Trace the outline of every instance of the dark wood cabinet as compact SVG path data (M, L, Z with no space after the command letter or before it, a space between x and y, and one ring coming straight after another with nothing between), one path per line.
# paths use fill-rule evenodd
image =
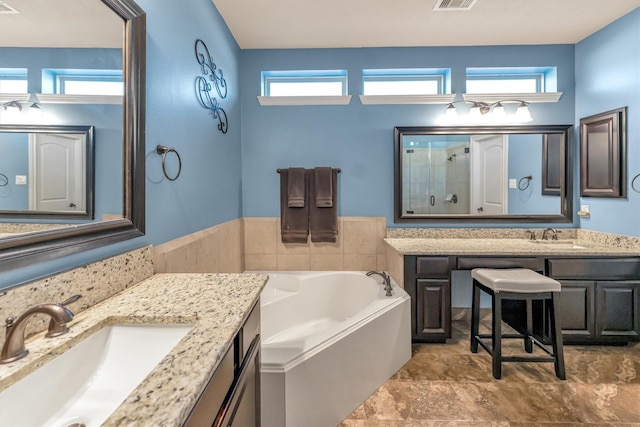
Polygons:
M596 284L596 300L597 302L595 323L596 327L596 337L605 338L637 340L640 336L640 282L636 281L616 281L604 282L598 281Z
M580 119L580 197L590 197L626 198L627 177L626 138L626 107Z
M640 280L640 258L605 258L549 259L549 275L559 280L562 285L560 313L560 321L564 341L568 343L623 343L640 340Z
M595 337L595 282L591 281L573 281L565 280L561 281L562 287L559 310L560 322L564 340L569 341L573 339L579 340L592 339Z
M427 341L442 341L451 336L451 311L450 294L451 292L449 280L427 279L417 279L416 288L417 304L417 308L416 312L417 320L415 335Z
M245 322L234 338L232 343L193 409L184 425L186 427L257 427L261 426L260 411L261 398L260 393L260 304L258 300Z
M411 297L412 303L412 341L417 342L444 342L451 337L451 288L450 273L453 260L449 257L437 256L430 257L420 256L405 256L405 289Z
M564 342L568 344L623 344L630 341L640 341L640 257L552 257L446 256L408 256L404 257L404 287L411 297L412 317L412 341L417 342L444 342L451 337L451 270L470 270L474 268L528 268L556 279L562 284L559 313ZM540 303L533 306L534 333L546 342L549 326L544 314L544 305ZM519 331L524 324L523 309L515 304L504 304L503 309L503 319Z

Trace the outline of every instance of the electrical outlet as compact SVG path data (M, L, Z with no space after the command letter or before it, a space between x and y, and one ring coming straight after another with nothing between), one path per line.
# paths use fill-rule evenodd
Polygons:
M589 213L589 205L581 205L581 206L580 210L586 213Z
M27 177L23 175L16 175L15 178L15 184L18 185L26 185L27 183Z
M509 187L510 189L514 189L517 188L517 184L516 179L509 179Z

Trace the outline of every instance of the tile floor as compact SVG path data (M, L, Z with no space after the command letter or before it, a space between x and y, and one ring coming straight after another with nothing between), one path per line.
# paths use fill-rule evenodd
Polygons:
M640 427L640 342L623 347L605 346L565 346L566 382L555 378L553 363L503 363L502 380L492 378L490 356L481 349L476 355L469 352L469 320L453 321L453 337L445 344L427 344L413 345L413 358L347 418L338 427L511 426L517 427L532 426L558 427L579 426ZM506 340L502 346L512 352L521 352L522 340ZM489 320L485 319L482 323L488 325ZM543 354L538 348L534 353Z

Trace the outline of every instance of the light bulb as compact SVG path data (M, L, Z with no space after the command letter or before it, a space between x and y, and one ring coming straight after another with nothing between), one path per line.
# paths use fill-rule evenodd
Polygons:
M533 120L527 105L524 101L518 107L515 114L515 118L517 122L526 123L526 122L530 122Z
M497 122L501 122L505 121L506 117L505 111L503 106L499 101L494 107L491 114L492 114L492 119Z

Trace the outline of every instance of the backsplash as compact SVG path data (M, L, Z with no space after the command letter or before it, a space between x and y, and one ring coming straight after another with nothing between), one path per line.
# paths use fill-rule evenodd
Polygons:
M578 238L584 240L590 241L607 246L613 247L617 247L636 250L640 251L640 238L616 234L600 232L591 230L579 229L578 232Z
M79 300L69 305L72 312L76 314L153 275L153 265L151 245L100 261L7 290L5 295L0 297L0 321L4 322L7 317L18 317L28 308L34 305L45 303L58 303L76 294L83 295ZM25 334L28 336L46 329L49 319L41 315L35 315L29 322ZM5 333L0 333L0 346L4 343Z

